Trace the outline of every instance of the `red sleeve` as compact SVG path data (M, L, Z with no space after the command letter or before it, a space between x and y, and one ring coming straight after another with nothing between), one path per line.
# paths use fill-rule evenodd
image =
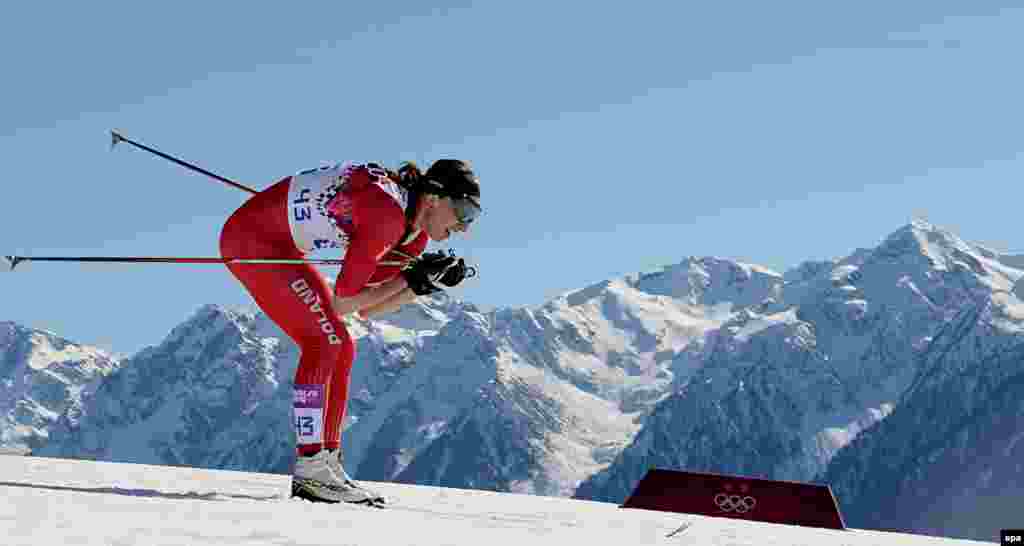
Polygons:
M339 297L353 296L362 290L373 274L382 255L399 241L405 230L405 214L396 201L378 186L374 185L352 195L352 228L349 234L349 246L344 258L344 264L336 280L335 295Z
M383 259L379 261L367 285L373 286L378 285L393 279L398 275L409 260L406 256L417 257L425 250L429 240L426 231L422 231L408 243L398 245L386 254Z

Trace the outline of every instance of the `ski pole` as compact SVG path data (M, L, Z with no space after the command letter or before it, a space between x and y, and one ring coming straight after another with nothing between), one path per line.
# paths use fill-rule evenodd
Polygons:
M11 272L20 262L76 262L99 263L168 263L191 264L271 264L300 265L304 264L317 265L343 265L344 260L338 259L289 259L267 258L231 258L209 257L66 257L36 257L8 255L1 257Z
M239 189L246 191L252 194L259 193L254 189L221 176L206 170L200 167L154 149L127 138L115 131L111 131L112 137L111 150L119 143L123 142L140 149L168 160L184 167L190 170L195 171Z

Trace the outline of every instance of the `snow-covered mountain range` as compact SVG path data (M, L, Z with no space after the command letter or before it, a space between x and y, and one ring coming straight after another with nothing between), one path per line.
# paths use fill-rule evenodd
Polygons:
M0 451L11 453L25 453L47 444L50 430L62 415L75 414L81 410L83 398L88 398L103 379L118 367L118 361L104 350L73 343L50 332L29 329L12 322L0 322L0 382L3 386L0 396Z
M1024 370L1024 258L999 254L921 221L898 230L878 245L836 260L807 262L784 274L721 258L689 258L660 270L613 279L563 295L540 307L489 311L441 296L418 303L382 320L349 322L358 343L344 443L347 466L358 478L622 501L650 466L831 483L850 524L991 539L991 530L978 531L977 518L948 519L982 495L1021 504ZM122 361L9 323L0 340L5 385L26 385L33 373L51 382L58 369L80 370L63 381L63 405L42 406L37 389L5 389L3 443L29 445L40 455L287 473L291 465L290 387L297 360L296 346L258 310L205 305L158 344ZM51 362L32 340L43 336L52 347L76 347L76 360L63 354ZM34 444L23 439L32 422Z

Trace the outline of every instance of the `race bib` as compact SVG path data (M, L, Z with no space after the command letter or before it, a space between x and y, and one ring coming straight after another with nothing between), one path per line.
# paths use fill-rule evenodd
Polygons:
M348 245L348 237L343 226L338 225L338 219L328 214L327 205L340 193L345 177L347 164L334 164L315 169L307 170L293 176L289 185L288 212L289 224L296 247L305 253L326 249L346 249ZM340 218L344 223L348 218Z
M296 248L305 253L328 249L341 249L343 253L348 249L350 235L353 231L353 204L348 194L342 190L348 186L352 172L364 166L346 162L303 171L293 176L290 181L288 203L288 221ZM385 169L372 165L369 169L371 183L379 186L404 212L410 207L408 190L390 180Z
M294 416L294 423L298 445L317 444L323 442L324 400L324 385L295 385L293 402Z

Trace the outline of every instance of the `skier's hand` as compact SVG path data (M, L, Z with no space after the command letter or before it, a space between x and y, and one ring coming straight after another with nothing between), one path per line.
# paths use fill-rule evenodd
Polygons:
M465 278L475 275L475 268L467 267L464 259L460 257L456 262L449 266L438 281L448 287L453 287L462 282Z
M456 286L468 276L474 276L475 268L467 267L464 260L443 252L424 253L402 272L409 286L417 296L430 294L443 290L438 284L450 287Z
M437 284L447 271L456 261L454 257L446 255L440 251L436 253L425 253L410 264L407 268L403 269L402 273L412 291L418 296L430 294L443 290Z

